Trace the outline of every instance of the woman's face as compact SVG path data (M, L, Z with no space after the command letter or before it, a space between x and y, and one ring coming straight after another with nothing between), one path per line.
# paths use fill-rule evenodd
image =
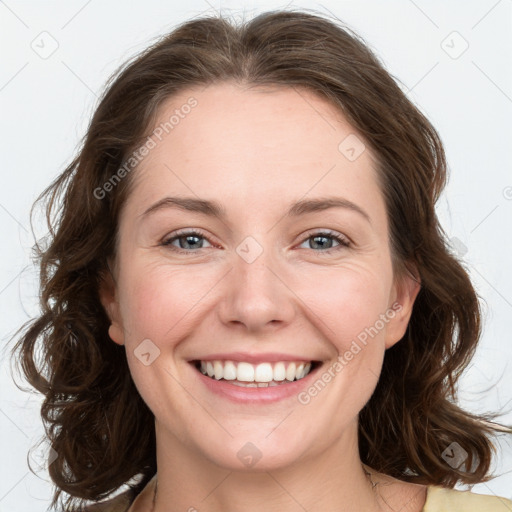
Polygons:
M354 443L358 413L371 396L380 374L384 351L403 336L419 286L409 277L399 291L394 282L389 245L387 215L369 147L335 108L306 90L290 88L250 90L228 83L189 90L168 100L161 108L155 128L166 122L133 175L133 187L121 214L114 286L102 288L102 300L112 319L110 334L114 342L125 345L130 370L139 392L156 417L158 441L173 440L200 457L226 468L240 470L257 462L258 470L279 467L317 455L338 443ZM282 378L293 362L319 361L321 365L295 383ZM271 380L279 384L266 387L241 387L219 377L221 370L242 379ZM218 378L202 375L193 362L210 361ZM183 107L192 95L198 103L192 108ZM214 365L212 360L233 361L233 365ZM327 208L326 200L339 201L339 205Z

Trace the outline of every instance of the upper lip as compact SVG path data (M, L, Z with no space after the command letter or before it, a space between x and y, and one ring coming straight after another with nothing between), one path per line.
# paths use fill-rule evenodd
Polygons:
M255 363L285 361L302 361L306 363L319 360L312 358L306 358L302 356L293 355L281 353L261 353L257 354L253 353L233 352L231 353L219 353L202 356L190 360L190 362L197 361L231 360L232 361Z

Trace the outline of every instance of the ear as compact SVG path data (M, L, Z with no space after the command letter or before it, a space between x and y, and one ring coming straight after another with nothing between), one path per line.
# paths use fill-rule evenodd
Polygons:
M395 281L393 288L392 296L395 299L391 301L390 310L396 312L387 324L385 342L386 349L391 347L400 340L401 340L405 333L412 313L415 300L421 288L421 281L416 268L411 271L406 272L405 275Z
M124 345L124 331L122 327L122 324L119 305L117 299L116 285L115 280L110 269L111 265L108 265L106 270L101 273L99 291L100 300L110 320L111 324L108 331L110 338L116 343L120 345Z

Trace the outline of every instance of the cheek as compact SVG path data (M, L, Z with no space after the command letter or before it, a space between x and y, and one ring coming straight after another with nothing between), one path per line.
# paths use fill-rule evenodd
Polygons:
M314 313L315 323L321 331L341 352L349 349L352 341L356 339L364 339L365 333L372 332L372 339L384 335L386 324L381 321L382 315L386 315L389 297L390 271L352 265L342 268L332 269L311 275L301 283L303 301L306 306L305 310L310 310ZM374 333L376 325L378 334Z
M139 337L161 340L165 339L174 330L181 331L183 321L202 297L198 279L191 279L192 272L172 271L168 269L148 268L142 268L128 283L122 292L125 299L122 304L122 310L123 322L129 338L133 343Z
M121 311L125 333L125 340L127 360L133 380L140 394L154 413L158 410L162 396L181 396L184 392L176 379L174 361L168 356L174 353L178 344L187 337L197 324L194 307L206 293L200 283L204 283L204 279L199 279L193 269L172 270L168 267L145 262L135 265L135 261L131 267L125 267L120 292L122 298ZM180 400L173 402L175 407L180 407ZM145 353L150 354L144 363L143 358Z
M333 390L328 397L324 395L327 404L332 406L331 410L337 410L335 414L339 421L332 422L336 425L361 410L375 389L381 371L385 349L385 335L387 326L396 313L388 307L389 291L386 285L386 277L382 278L379 272L347 271L332 274L331 279L326 279L321 291L318 287L312 288L307 300L315 314L317 329L336 350L336 354L318 378ZM315 388L322 389L324 385L315 383Z

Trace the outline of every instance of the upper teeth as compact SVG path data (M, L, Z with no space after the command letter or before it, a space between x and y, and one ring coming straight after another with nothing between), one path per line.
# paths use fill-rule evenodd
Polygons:
M246 382L261 382L282 381L286 380L291 381L295 379L299 380L307 375L311 368L311 362L307 363L301 362L280 362L272 363L266 362L255 365L247 362L225 361L216 360L212 361L201 361L201 371L211 377L216 379L235 380Z

